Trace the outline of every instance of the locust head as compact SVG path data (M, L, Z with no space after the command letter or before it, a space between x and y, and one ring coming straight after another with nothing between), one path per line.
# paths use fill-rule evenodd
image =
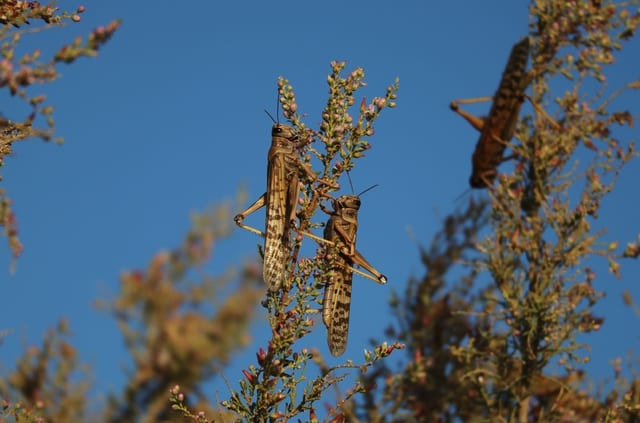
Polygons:
M334 207L336 210L351 209L359 210L361 203L359 196L351 195L342 195L336 200L334 200Z
M496 170L490 170L481 173L475 172L470 176L469 183L472 189L481 189L488 188L492 186L497 174Z
M272 128L272 137L274 138L278 137L279 138L283 138L292 142L294 142L297 140L298 136L297 132L290 126L278 123L275 123Z
M360 197L353 195L343 195L337 199L333 200L333 205L335 213L341 217L345 221L350 223L357 224L357 215L361 204Z

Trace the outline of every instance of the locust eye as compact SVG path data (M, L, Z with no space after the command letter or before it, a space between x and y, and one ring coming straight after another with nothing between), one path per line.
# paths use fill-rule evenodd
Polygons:
M290 127L284 125L276 124L272 128L272 136L276 136L278 137L285 138L289 141L294 142L298 140L298 134Z
M277 124L272 127L272 136L282 136L285 131L285 128Z

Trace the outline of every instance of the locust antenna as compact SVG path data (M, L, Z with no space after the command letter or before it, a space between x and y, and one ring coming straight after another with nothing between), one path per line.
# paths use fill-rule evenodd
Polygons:
M279 105L280 107L279 100L279 95L277 95L276 98L276 119L272 116L268 110L264 109L265 112L270 118L273 122L275 124L279 124Z
M264 112L270 117L274 124L278 123L277 122L269 112L265 109L264 108Z
M352 193L354 193L354 190L352 182L350 175L350 173L351 172L347 171L346 172L351 189Z
M365 193L369 191L378 186L379 186L379 184L375 184L360 192L357 196L359 197L363 195Z
M368 191L378 186L380 184L374 184L361 192L356 196L359 197L361 196ZM354 188L352 182L349 171L346 171L346 172L351 189L352 193L354 192Z
M459 202L462 198L469 194L472 190L472 188L467 188L465 191L455 198L454 203L454 204Z

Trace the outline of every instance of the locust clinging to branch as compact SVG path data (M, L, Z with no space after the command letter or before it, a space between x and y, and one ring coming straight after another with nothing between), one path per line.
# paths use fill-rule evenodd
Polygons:
M299 146L297 133L291 126L275 123L272 128L272 143L268 153L267 184L267 191L245 210L234 217L237 225L252 232L265 237L263 271L263 277L270 291L277 291L281 285L285 275L286 264L290 251L290 233L295 221L299 192L299 173L301 169L310 179L320 181L328 185L335 186L319 179L308 166L301 162L296 150ZM264 206L266 208L265 233L244 224L243 220L249 215Z
M359 195L344 195L332 200L333 210L328 210L321 206L324 211L330 215L324 231L324 243L328 244L328 255L326 261L330 270L325 289L322 317L327 329L327 339L329 348L333 356L338 356L344 353L346 346L348 334L353 273L355 264L365 269L369 274L360 271L356 272L381 284L387 283L387 278L374 268L356 249L356 240L358 221L358 211L361 204Z
M521 106L525 98L524 92L529 82L526 67L529 54L529 40L526 36L513 46L499 85L498 89L493 97L493 102L489 115L485 118L479 118L458 108L458 104L489 100L492 98L483 98L453 101L449 107L459 114L481 133L472 157L472 174L469 181L472 188L486 188L492 186L497 173L497 167L504 161L503 154L507 144L512 137L517 123Z

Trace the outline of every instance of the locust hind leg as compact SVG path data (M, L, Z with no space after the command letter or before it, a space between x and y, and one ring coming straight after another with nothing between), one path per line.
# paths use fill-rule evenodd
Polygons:
M369 263L360 252L356 250L354 255L352 257L353 262L366 270L370 273L375 276L377 282L381 284L386 284L387 280L386 276L382 274Z
M457 113L470 123L472 127L481 132L483 131L485 123L485 119L475 116L468 112L459 108L459 104L470 104L482 102L488 102L493 100L493 97L478 97L480 98L463 99L459 100L455 100L450 103L450 109Z
M234 219L235 223L240 227L248 231L263 237L265 236L265 233L257 229L244 224L243 222L246 217L261 208L265 206L266 198L266 193L264 193L251 205L245 210L235 216Z
M381 284L387 284L387 278L376 270L367 262L357 250L356 252L356 256L360 256L367 265L357 264L364 268L371 273L370 274L356 268L345 263L337 263L337 265L368 279ZM332 247L336 247L336 243L332 241L319 237L312 233L307 231L299 231L300 235L306 236L314 240L320 244ZM375 271L371 271L372 268Z

